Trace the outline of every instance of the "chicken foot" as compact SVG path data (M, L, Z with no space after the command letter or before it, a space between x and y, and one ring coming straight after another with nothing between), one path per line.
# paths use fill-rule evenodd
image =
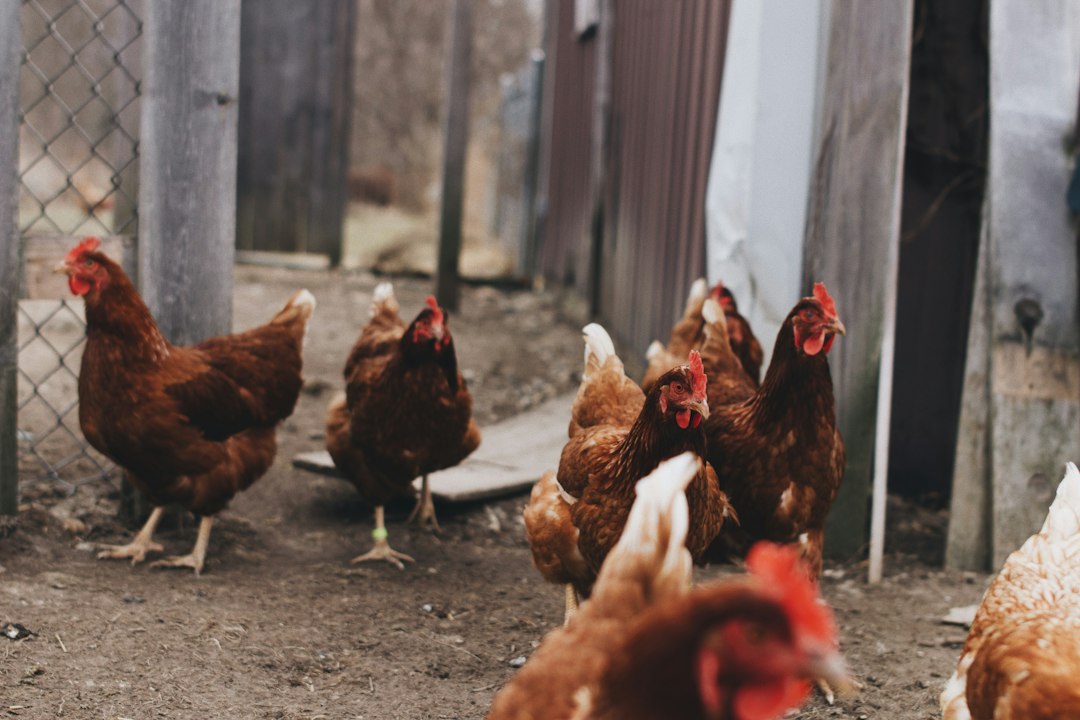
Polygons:
M411 563L415 562L414 558L406 554L393 550L388 543L388 533L385 526L384 513L384 507L380 505L375 507L375 520L376 526L372 533L375 543L374 547L369 551L352 559L352 564L377 560L383 560L391 563L399 569L404 570L403 561Z
M196 576L200 575L203 568L210 535L214 520L213 516L203 516L200 521L197 537L193 550L188 555L168 557L151 563L150 568L193 568Z
M407 522L416 522L420 527L430 526L433 531L440 532L441 530L437 520L431 492L430 488L428 474L423 475L421 496L413 510L407 518Z
M97 545L100 551L97 555L97 559L119 559L130 558L133 565L143 561L148 552L163 552L163 546L157 543L152 542L152 536L163 515L164 508L159 506L154 508L144 525L129 544L123 545Z

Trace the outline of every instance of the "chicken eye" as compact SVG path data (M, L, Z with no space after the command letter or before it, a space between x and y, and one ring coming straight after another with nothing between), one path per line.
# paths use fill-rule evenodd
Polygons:
M676 382L672 384L672 392L677 395L681 395L686 393L686 389L684 385L680 383Z
M761 625L753 624L746 627L745 634L746 639L753 645L760 645L765 640L766 634L764 629Z
M84 266L88 268L93 266L96 262L91 258L86 258L84 261Z

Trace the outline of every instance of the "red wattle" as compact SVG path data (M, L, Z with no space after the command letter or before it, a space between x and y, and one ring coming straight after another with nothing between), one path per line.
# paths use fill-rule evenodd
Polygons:
M688 427L690 422L692 411L688 409L681 409L676 415L676 421L680 428L685 429Z
M69 288L74 295L80 296L86 294L91 288L91 284L87 281L71 274L68 279Z
M741 720L766 720L782 716L786 711L798 707L805 699L809 691L809 685L803 680L792 678L779 678L770 682L745 686L736 693L734 699L735 716Z
M699 414L693 414L693 427L695 428L699 427L703 417Z
M708 716L713 717L719 716L724 709L725 697L718 681L718 677L721 669L721 660L716 654L702 647L698 652L696 660L696 670L699 694L703 706Z
M824 332L821 332L808 338L803 345L803 349L806 354L812 356L818 354L823 348L825 341L825 336Z

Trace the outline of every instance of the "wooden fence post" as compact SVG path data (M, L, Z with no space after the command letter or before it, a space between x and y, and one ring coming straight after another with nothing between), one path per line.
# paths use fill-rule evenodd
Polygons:
M242 2L237 235L237 249L319 253L329 256L332 266L340 263L349 149L349 134L352 94L352 66L356 3L352 0L260 0Z
M17 167L19 130L18 119L20 60L22 46L20 32L20 0L0 0L0 515L14 515L17 511L18 464L17 459L17 317L19 292L20 260L17 201L18 172Z
M1077 249L1075 231L1070 225L1065 197L1072 160L1064 141L1074 130L1076 101L1080 77L1080 6L1070 0L1043 0L1035 13L1030 3L1019 0L994 0L990 16L990 143L984 222L969 335L966 375L957 447L946 563L952 567L983 570L997 567L1041 525L1067 461L1080 459L1080 320L1078 316Z
M454 0L451 9L446 82L447 86L442 185L442 200L436 280L436 296L440 305L455 311L459 303L459 263L462 235L465 163L468 143L468 118L472 33L471 0Z
M165 335L174 343L187 344L231 330L235 222L240 10L240 0L155 0L146 4L146 62L141 126L139 279L141 292Z
M847 448L847 468L826 527L826 548L831 555L850 557L864 549L867 539L867 520L879 403L879 383L887 313L894 304L898 258L904 135L906 124L913 0L903 0L882 4L833 0L823 108L807 221L804 266L804 292L817 280L826 282L848 331L831 350L830 361L837 402L837 420Z

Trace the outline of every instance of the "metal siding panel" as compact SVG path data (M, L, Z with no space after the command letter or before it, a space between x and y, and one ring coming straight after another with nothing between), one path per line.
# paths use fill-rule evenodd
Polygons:
M605 236L600 259L598 316L626 352L637 356L652 338L665 338L681 309L690 282L704 272L704 195L718 103L730 0L680 0L666 4L647 0L620 0L616 6L613 32L610 154L605 160L609 187L605 188ZM589 244L589 187L587 167L591 141L588 132L596 54L578 42L566 18L573 6L570 0L560 1L556 83L577 89L556 89L556 119L553 130L551 199L548 245L543 264L545 272L558 278L558 260ZM574 95L577 107L569 107L565 97Z

